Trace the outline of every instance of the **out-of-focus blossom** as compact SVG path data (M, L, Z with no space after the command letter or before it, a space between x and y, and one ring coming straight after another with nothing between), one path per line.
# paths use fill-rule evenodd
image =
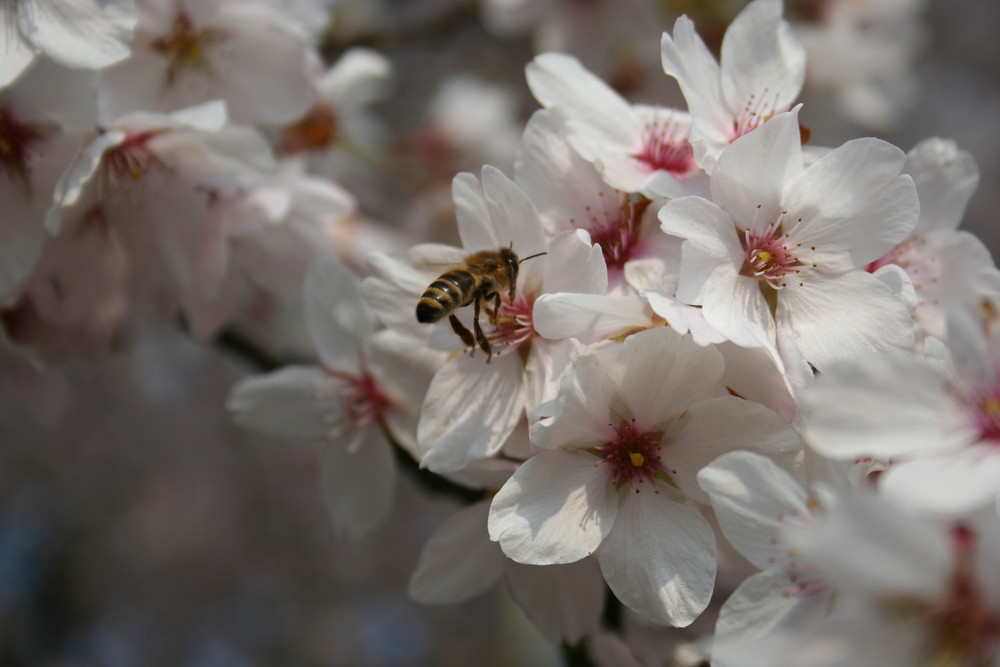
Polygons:
M803 396L806 438L815 450L838 460L868 457L891 463L880 479L880 488L898 503L924 511L960 515L997 502L1000 485L1000 364L1000 313L994 303L986 300L979 306L958 306L950 315L946 359L920 359L901 353L866 358L832 366Z
M666 26L655 4L641 0L591 0L584 2L573 0L483 0L482 14L485 25L497 34L504 35L531 31L535 53L561 52L573 55L599 74L623 89L642 88L646 79L656 75L657 55L654 45L647 40L636 39L637 33L657 34Z
M134 0L14 0L0 5L0 86L7 85L24 71L40 52L68 68L100 69L120 61L129 54L129 43L137 18Z
M55 237L49 240L21 297L6 314L3 322L12 340L40 351L62 349L74 337L91 341L85 346L92 350L120 346L147 321L165 318L176 312L181 292L194 287L199 277L225 271L205 264L225 258L220 246L228 241L213 210L220 200L234 195L276 167L267 146L256 132L227 125L224 106L215 103L167 115L131 113L93 137L62 173L45 223Z
M917 222L918 202L911 177L901 173L905 157L900 150L875 138L849 141L806 167L802 157L797 110L780 114L738 140L722 153L711 178L711 201L696 196L672 200L659 212L663 230L685 239L677 297L686 303L702 305L706 321L737 345L776 348L788 363L798 355L821 370L830 362L870 351L909 347L914 337L909 308L890 287L859 268L878 258L912 231Z
M918 90L916 61L926 38L926 30L920 21L927 0L827 0L820 2L789 1L791 11L804 4L800 20L792 21L808 55L805 96L809 102L815 101L819 112L828 106L859 125L884 131L890 129L914 103Z
M540 452L523 463L494 498L489 521L490 536L515 561L540 565L575 562L593 553L611 589L626 606L661 624L686 626L706 607L713 588L716 564L714 535L695 502L708 500L694 480L698 471L722 453L744 447L777 455L791 455L800 448L797 435L781 417L757 404L720 393L723 359L713 348L700 346L668 329L660 328L631 335L622 344L580 357L565 376L557 398L534 413L543 418L532 426L532 439Z
M264 376L248 378L234 387L226 404L236 422L272 437L325 440L320 477L324 500L336 535L354 541L370 533L384 521L390 511L395 487L396 465L392 451L392 441L415 453L416 418L430 376L429 369L438 362L438 354L412 346L410 342L388 331L375 334L373 317L360 295L358 280L338 262L323 261L313 264L305 284L305 310L308 330L321 366L288 366Z
M11 86L0 89L0 199L4 204L0 217L0 304L14 297L20 284L30 274L39 255L46 235L44 221L56 183L65 165L72 160L86 131L90 129L95 116L94 102L98 80L96 73L72 71L40 56Z
M896 265L905 270L913 284L917 300L913 317L923 334L942 338L946 336L946 309L962 303L975 303L983 297L1000 295L1000 273L995 266L988 250L979 239L967 232L958 229L967 204L979 181L978 169L971 155L957 147L955 142L933 137L920 143L908 153L904 171L914 179L920 206L920 218L912 233L882 257L865 268L875 273L885 265Z
M141 4L130 57L104 71L99 99L99 117L106 125L126 113L140 110L169 112L218 99L226 101L232 119L239 123L289 123L302 116L317 99L312 83L320 68L319 58L292 25L263 0L146 0Z
M662 39L662 60L665 73L677 79L686 100L691 117L691 140L697 165L711 173L720 154L730 143L761 125L774 115L789 110L801 91L805 73L805 51L782 16L782 0L754 0L732 21L723 38L720 61L716 60L695 31L693 22L685 16L677 18L672 35L664 33Z

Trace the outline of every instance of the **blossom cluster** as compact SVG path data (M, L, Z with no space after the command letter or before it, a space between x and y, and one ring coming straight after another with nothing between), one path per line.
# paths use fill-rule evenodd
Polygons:
M858 138L830 148L810 142L810 107L799 100L810 72L810 55L778 0L752 0L728 26L717 58L686 15L661 35L658 65L683 93L684 106L630 102L580 58L554 51L538 54L526 67L526 83L538 106L521 130L503 113L476 126L466 97L488 94L466 80L439 102L453 150L511 162L458 173L450 182L458 243L442 243L424 218L426 232L356 238L364 195L344 185L390 150L368 105L385 95L392 66L375 50L352 48L324 71L318 30L306 18L266 0L65 0L65 14L25 0L0 8L5 54L0 73L0 186L9 209L0 217L0 301L6 345L45 362L95 356L128 343L153 322L177 320L203 341L247 322L282 333L282 318L302 320L294 343L308 359L238 382L225 405L238 424L273 437L324 441L319 481L333 531L349 541L368 536L390 516L400 461L411 461L474 500L454 513L427 542L409 585L412 598L430 604L463 602L504 579L514 599L549 640L636 659L637 649L601 628L606 605L619 603L646 622L678 628L715 613L714 629L688 649L715 665L987 665L1000 656L1000 273L980 240L958 228L979 178L975 161L952 141L932 137L906 151L878 138ZM746 558L742 582L719 601L726 549ZM485 2L485 22L515 28L516 12ZM858 113L875 93L860 85L844 105ZM438 318L418 317L418 304L430 299L443 311ZM504 256L515 262L466 263L471 254ZM411 151L438 156L427 135Z

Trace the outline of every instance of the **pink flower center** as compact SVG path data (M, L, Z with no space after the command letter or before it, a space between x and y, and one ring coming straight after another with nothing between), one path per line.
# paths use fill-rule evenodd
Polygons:
M677 123L673 115L657 113L653 121L646 123L643 129L643 142L642 149L635 157L647 167L650 172L663 170L677 177L685 176L696 168L692 147L689 140L690 132L688 125Z
M516 349L535 334L533 326L533 307L536 295L530 294L522 294L517 296L513 302L508 302L505 298L501 303L500 307L495 319L491 319L491 326L485 327L486 335L491 345L496 348L502 348L500 354Z
M608 443L594 447L593 451L603 458L595 465L609 465L611 480L616 486L626 484L638 494L641 485L648 482L655 493L659 493L656 484L656 478L668 478L677 471L667 469L661 459L661 445L662 434L642 431L636 428L633 421L624 421L618 425L611 424L616 436Z
M596 212L588 205L586 210L590 216L589 229L592 241L600 246L609 270L620 269L634 256L638 247L642 217L651 201L642 197L632 197L616 191L616 201L613 205L604 207L602 211ZM604 192L599 195L604 199Z
M382 422L385 413L391 405L391 401L380 389L376 379L369 373L353 375L327 369L327 373L341 381L336 390L336 396L344 402L346 418L335 426L333 435L347 435L369 426Z
M44 136L38 127L20 121L5 110L0 109L0 172L6 172L10 178L16 177L27 183L29 167L28 163L32 153L32 147Z
M776 290L788 285L789 276L797 274L803 264L795 255L801 244L794 242L787 233L782 233L780 223L775 223L768 226L762 234L748 229L743 232L741 244L745 252L745 259L740 270L741 275L757 278Z
M140 180L152 167L163 164L149 146L149 141L159 133L159 131L146 131L129 135L124 141L106 152L104 158L107 174L113 184L120 177L136 181Z

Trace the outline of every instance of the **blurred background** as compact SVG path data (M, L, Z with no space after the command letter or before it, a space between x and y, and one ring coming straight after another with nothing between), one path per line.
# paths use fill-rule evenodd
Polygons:
M427 537L459 505L402 475L392 521L358 545L334 542L316 488L319 444L263 439L233 426L223 406L232 383L259 370L254 361L226 346L195 343L175 328L164 327L144 335L134 346L97 361L45 367L0 355L0 665L233 667L247 665L558 665L562 660L499 588L463 605L424 607L408 600L405 587ZM716 48L726 25L744 1L564 0L531 3L454 0L326 2L335 18L323 47L331 61L350 46L364 45L388 55L396 69L391 93L374 110L389 130L393 160L343 175L343 184L361 200L362 214L411 240L448 240L454 231L448 183L455 172L489 162L508 169L521 125L536 107L524 83L523 67L535 52L556 46L571 51L632 100L683 106L675 85L657 70L659 36L681 12L688 12L709 44ZM982 177L963 224L997 254L1000 244L996 212L1000 207L1000 3L977 0L846 0L842 2L786 1L786 16L796 24L811 53L802 119L816 144L835 145L858 136L879 135L906 150L928 136L950 137L976 157ZM675 664L674 644L684 632L625 626L642 644L648 664ZM842 39L825 34L835 4L855 13L856 33Z

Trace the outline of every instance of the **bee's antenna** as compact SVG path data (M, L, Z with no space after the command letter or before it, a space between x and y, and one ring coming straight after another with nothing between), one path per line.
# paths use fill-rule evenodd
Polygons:
M519 260L519 264L530 259L541 256L547 254L547 252L542 252L524 258Z

